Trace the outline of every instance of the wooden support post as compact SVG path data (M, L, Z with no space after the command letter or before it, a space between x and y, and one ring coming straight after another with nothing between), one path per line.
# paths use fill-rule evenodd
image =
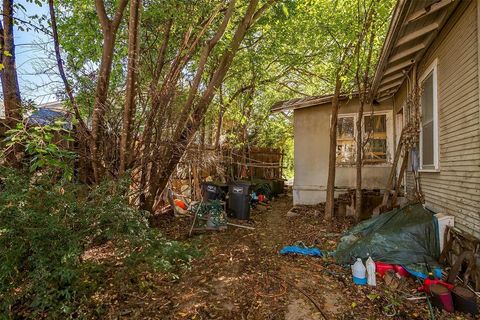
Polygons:
M396 175L396 170L404 144L403 143L403 138L405 130L403 128L402 133L395 153L394 160L392 166L392 168L389 175L385 189L385 191L382 202L382 206L384 209L387 205L390 193L393 187L394 181L394 179Z
M405 150L405 153L402 162L395 189L394 194L393 193L391 204L393 208L396 204L398 198L398 194L402 183L405 172L407 167L409 155L409 150Z
M197 200L198 200L202 197L201 190L200 179L198 164L196 163L194 163L192 167L193 183L192 195L192 199Z

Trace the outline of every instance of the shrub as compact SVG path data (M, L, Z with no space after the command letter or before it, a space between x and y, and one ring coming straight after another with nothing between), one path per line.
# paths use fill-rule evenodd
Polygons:
M135 273L135 268L168 272L174 276L178 270L187 267L196 251L187 245L162 238L158 230L149 227L147 213L135 209L128 205L127 196L128 182L119 183L109 182L90 190L66 181L56 183L45 173L32 176L16 171L0 168L0 313L12 318L21 314L21 318L64 318L74 315L79 306L86 302L97 289L108 265L91 261L82 261L82 255L86 250L110 241L122 262L130 272Z
M10 149L20 145L24 151L26 156L23 160L28 163L29 171L34 172L39 169L47 169L51 171L61 172L65 179L70 180L73 175L73 170L72 161L76 158L76 154L69 149L69 145L75 140L70 135L70 131L66 129L68 124L62 120L58 120L49 125L29 125L22 123L17 123L16 127L7 131L7 136L5 148L0 155L0 159L8 153Z

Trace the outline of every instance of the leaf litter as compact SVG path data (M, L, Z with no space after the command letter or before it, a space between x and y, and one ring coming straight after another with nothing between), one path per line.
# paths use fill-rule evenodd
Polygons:
M125 284L123 288L114 288L118 291L110 295L114 301L102 301L109 305L107 318L116 319L279 319L293 320L342 319L432 319L424 299L409 300L405 297L419 296L416 292L417 283L408 278L402 291L392 290L377 276L377 287L355 286L352 281L350 267L337 265L332 258L319 258L300 256L282 256L277 253L284 246L301 242L308 246L318 246L323 252L334 250L342 234L353 225L353 220L348 218L338 218L327 224L323 219L323 207L295 206L295 216L286 217L291 207L291 198L285 197L274 200L266 210L253 210L250 222L238 221L238 223L254 226L255 230L230 227L225 231L205 233L187 237L192 218L184 217L177 218L168 215L155 217L153 225L161 229L166 236L175 240L183 240L198 244L203 253L202 257L193 261L190 269L181 273L177 279L170 279L161 274L144 274L144 283ZM448 314L435 310L435 319L471 319L466 315Z

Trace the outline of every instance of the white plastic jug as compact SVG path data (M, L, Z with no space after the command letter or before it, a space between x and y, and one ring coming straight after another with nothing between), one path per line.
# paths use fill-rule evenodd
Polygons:
M374 262L372 258L370 257L369 257L366 262L367 280L368 285L372 286L376 286L376 267Z
M352 268L353 281L355 284L362 285L367 285L366 269L361 259L362 258L357 258L357 261L351 266Z

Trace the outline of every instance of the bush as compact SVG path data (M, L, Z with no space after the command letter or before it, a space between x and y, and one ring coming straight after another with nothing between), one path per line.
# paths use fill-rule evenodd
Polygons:
M196 253L194 249L182 243L164 240L157 229L150 228L148 224L148 214L130 207L126 196L128 183L107 183L90 190L70 182L54 183L48 174L38 174L33 176L1 168L0 176L0 313L10 318L65 318L77 314L77 310L97 290L108 265L91 261L83 261L82 256L86 250L108 242L112 242L116 255L127 270L134 274L136 269L168 272L174 276L181 268L186 268Z

